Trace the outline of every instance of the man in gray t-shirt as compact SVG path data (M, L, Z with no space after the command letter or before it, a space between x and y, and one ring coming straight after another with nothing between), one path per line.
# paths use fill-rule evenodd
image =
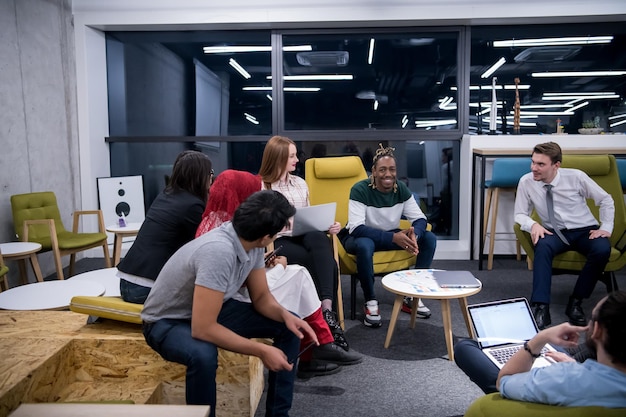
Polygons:
M268 289L263 260L264 248L275 239L278 232L289 225L289 219L295 214L295 210L282 194L274 191L260 191L251 196L238 207L232 221L186 244L175 253L163 267L146 301L142 312L143 330L147 343L165 359L186 365L186 403L191 404L207 404L211 406L211 416L215 416L216 392L217 347L259 357L269 370L268 389L266 408L268 415L287 416L292 402L295 371L293 364L298 353L301 338L307 336L317 343L315 334L308 324L280 306ZM243 285L248 287L252 304L235 301L232 296ZM271 338L275 341L272 347L249 338Z

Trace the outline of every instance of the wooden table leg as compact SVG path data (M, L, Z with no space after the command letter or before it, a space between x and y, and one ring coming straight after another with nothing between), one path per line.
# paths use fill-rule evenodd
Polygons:
M403 295L397 295L395 299L393 307L389 326L386 338L384 345L384 348L388 348L395 329L396 324L397 320L403 301Z
M453 339L451 319L451 315L449 299L441 299L441 303L442 315L444 330L445 338L448 352L449 360L454 361L453 344Z
M467 299L466 297L462 297L458 299L460 308L463 315L468 332L469 337L475 338L475 337L472 324L468 313L467 306Z
M122 237L117 233L115 233L114 236L114 255L113 253L114 259L113 265L115 268L120 261L121 255Z
M416 320L417 310L419 302L419 298L413 297L412 302L412 306L410 322L410 328L414 330Z
M17 259L18 267L20 273L21 283L23 285L28 284L28 277L26 267L26 260L23 258L19 258L21 259Z
M31 254L30 257L31 266L38 282L43 282L43 278L40 267L38 261L37 255L35 254Z

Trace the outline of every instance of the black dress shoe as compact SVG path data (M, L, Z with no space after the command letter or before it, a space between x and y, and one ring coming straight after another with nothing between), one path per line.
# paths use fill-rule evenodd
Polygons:
M307 379L318 376L322 376L334 374L340 371L341 369L338 364L331 363L327 363L315 361L299 361L298 366L297 373L297 377L303 379Z
M327 343L314 348L312 354L313 361L319 361L330 362L339 365L353 365L362 362L362 356L352 351L347 352L334 343Z
M584 312L581 305L583 300L570 297L568 303L565 313L569 319L569 323L576 326L587 326L587 321Z
M532 306L533 315L538 328L542 330L551 324L551 320L549 308L549 304L544 304L534 303Z

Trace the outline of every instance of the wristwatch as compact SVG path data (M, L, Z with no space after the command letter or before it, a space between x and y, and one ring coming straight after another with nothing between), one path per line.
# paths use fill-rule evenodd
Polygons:
M528 352L531 356L534 359L538 358L542 355L540 354L534 354L531 350L528 345L528 341L526 341L523 346L524 350Z

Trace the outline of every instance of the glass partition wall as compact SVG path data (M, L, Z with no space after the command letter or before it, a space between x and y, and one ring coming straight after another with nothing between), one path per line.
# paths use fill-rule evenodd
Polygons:
M301 176L306 158L336 155L359 155L369 172L373 150L382 142L395 147L398 160L398 178L408 183L440 239L458 239L458 190L460 141L463 134L514 134L519 120L519 133L578 133L578 129L590 126L611 134L626 131L626 29L619 24L593 24L425 28L204 31L182 32L107 32L107 66L109 95L111 175L144 175L147 206L164 185L162 172L181 149L198 149L209 155L217 172L230 168L257 172L265 143L274 134L288 136L298 144ZM520 101L516 116L516 95Z

